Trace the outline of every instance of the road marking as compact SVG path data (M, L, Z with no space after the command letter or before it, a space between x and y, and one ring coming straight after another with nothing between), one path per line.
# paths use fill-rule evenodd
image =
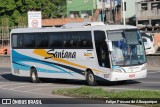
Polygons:
M66 88L77 88L82 86L72 86L66 85L64 86L60 86L56 87L58 86L54 87L56 86L51 86L42 88L38 88L30 90L28 91L30 92L38 90L45 89L54 88L52 90L56 89L60 89L60 87ZM61 88L61 89L62 89L63 88Z
M11 72L0 72L0 75L5 74L6 74L10 73L11 75Z
M38 87L42 86L40 87L44 86L44 88L51 87L54 87L52 88L57 87L72 87L72 86L64 84L62 85L63 84L59 84L47 83L35 84L37 83L33 84L32 83L27 85L24 86L24 85L13 88L10 89L17 89L27 87L33 86L34 87ZM75 84L75 86L76 86L76 85ZM48 87L46 87L46 86L47 86ZM33 88L33 90L34 90L34 89Z
M9 83L13 83L15 82L4 81L0 81L0 84Z
M148 74L160 73L160 71L154 71L156 72L152 71L154 72L148 72Z
M44 85L44 88L50 87L54 87L52 88L57 87L73 87L71 86L63 84L65 85L58 84L46 83L37 84L35 83L23 83L9 82L0 82L0 87L4 87L2 88L9 86L13 86L9 89L15 89L13 90L23 88L27 87L25 88L32 87L36 88L37 86L37 88L41 86L43 87ZM18 84L20 86L17 86ZM15 84L16 86L14 86ZM32 91L31 89L30 91Z
M32 94L45 96L52 97L52 99L55 95L51 95L38 93L26 91L18 90L11 89L5 88L0 87L0 89L2 89L6 90L19 92ZM57 95L56 94L56 98L60 97L58 98L72 98L74 97L70 97L66 96L68 97L64 96Z
M160 82L143 82L143 81L140 83L149 83L154 84L152 83L159 84L160 84Z
M15 85L28 84L30 83L6 83L8 84L5 83L1 85L0 86L1 87L8 86Z
M34 87L43 86L47 86L49 84L45 83L47 84L35 84L37 85L33 84L29 84L24 86L24 85L13 88L10 89L17 89L27 87L33 86Z

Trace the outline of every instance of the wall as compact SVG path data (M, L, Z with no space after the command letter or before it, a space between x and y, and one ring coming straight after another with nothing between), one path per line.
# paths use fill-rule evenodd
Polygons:
M154 33L154 39L155 45L156 45L160 44L160 33Z
M136 0L125 0L126 4L126 13L125 11L126 18L130 18L134 16L135 16L136 12L135 4Z
M159 68L160 64L160 56L147 56L147 66L150 67L155 67Z
M8 56L0 56L0 66L1 68L6 67L10 67L11 61L10 62L10 57Z
M67 16L69 17L70 10L71 11L79 11L79 14L81 14L81 11L86 10L92 10L92 14L93 14L93 10L95 6L95 1L93 0L67 0ZM84 2L87 1L89 2Z
M102 9L103 6L102 3L103 0L97 0L97 9ZM106 0L105 4L105 8L110 8L110 0Z

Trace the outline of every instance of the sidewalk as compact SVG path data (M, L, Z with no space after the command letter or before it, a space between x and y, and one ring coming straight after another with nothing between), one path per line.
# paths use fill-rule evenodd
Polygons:
M160 71L160 67L148 66L147 65L147 70L150 71Z
M10 63L0 63L0 68L11 68L11 67Z

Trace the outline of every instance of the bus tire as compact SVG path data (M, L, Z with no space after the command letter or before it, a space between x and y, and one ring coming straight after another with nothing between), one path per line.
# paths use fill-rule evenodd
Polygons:
M93 86L95 86L97 84L96 81L95 77L92 71L90 69L87 73L86 78L88 85Z
M40 81L40 79L38 77L37 70L35 68L31 68L30 78L31 78L32 83L39 83Z

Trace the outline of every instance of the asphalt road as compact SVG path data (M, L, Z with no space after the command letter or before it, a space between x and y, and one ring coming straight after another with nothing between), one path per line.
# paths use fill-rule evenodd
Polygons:
M69 98L67 97L56 95L54 95L51 93L53 89L65 88L78 87L84 86L87 85L85 81L69 80L50 79L48 79L41 82L43 83L32 83L30 82L30 78L13 76L11 73L11 72L10 68L0 68L0 98ZM129 81L125 83L113 82L100 82L98 86L95 87L101 87L108 90L109 89L119 90L142 89L156 90L160 90L160 71L156 70L158 71L149 71L147 78L143 79L135 80L133 81ZM133 107L135 106L127 105L119 105L115 104L117 105L107 105L107 106L112 107ZM83 106L85 107L85 106L90 107L88 106L97 107L103 106L106 107L106 105L102 104L98 104L86 105L84 104ZM60 106L66 106L62 104L62 105L57 104L53 106L55 106L59 107ZM10 105L0 105L0 106L4 107L8 106L7 107ZM74 105L69 105L67 106L71 107ZM77 106L81 106L83 105L75 105ZM16 104L15 107L18 107ZM47 106L51 106L49 105L44 105Z

